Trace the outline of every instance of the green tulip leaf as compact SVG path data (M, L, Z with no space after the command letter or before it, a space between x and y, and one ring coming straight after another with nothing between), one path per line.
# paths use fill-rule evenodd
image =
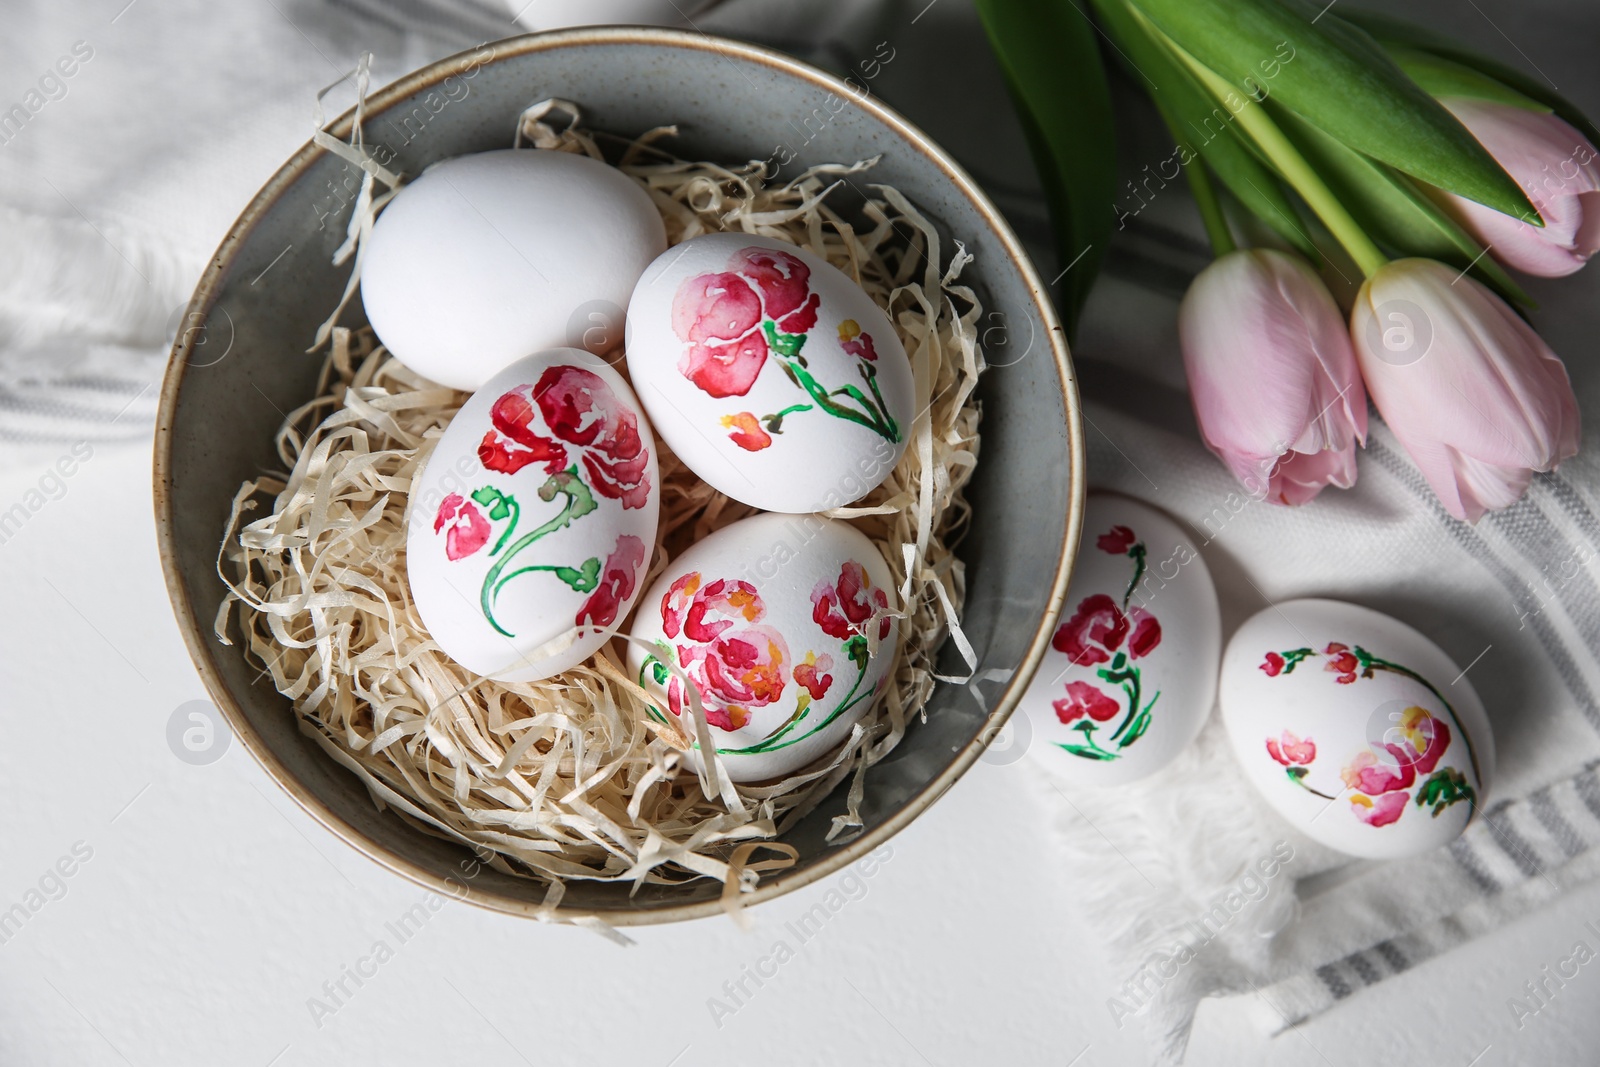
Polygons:
M1344 144L1416 178L1517 217L1537 217L1524 192L1462 125L1390 60L1374 40L1354 25L1319 13L1317 6L1294 0L1131 0L1132 5L1178 46L1238 89L1240 102L1269 97Z
M1397 65L1423 89L1435 98L1464 97L1489 101L1537 112L1551 113L1550 107L1460 62L1422 50L1394 44L1386 49Z
M1463 270L1469 268L1510 302L1531 305L1531 300L1473 238L1413 182L1403 174L1353 150L1288 110L1270 101L1266 104L1275 121L1348 209L1361 227L1389 253L1399 256L1423 256L1448 262Z
M1064 317L1070 332L1093 284L1110 239L1114 217L1108 207L1115 198L1114 126L1109 90L1097 47L1095 26L1074 4L1053 0L978 0L977 9L1014 99L1042 179L1053 222L1061 268Z
M1372 12L1340 8L1344 21L1360 27L1386 48L1407 47L1458 62L1545 106L1578 130L1592 144L1600 146L1600 129L1580 110L1563 97L1545 80L1530 76L1511 66L1474 52L1443 36L1419 26L1388 16Z
M1232 114L1214 100L1187 69L1183 68L1162 43L1152 39L1128 7L1126 0L1095 0L1095 10L1127 61L1130 75L1144 86L1176 141L1174 156L1183 167L1192 166L1196 155L1203 158L1241 205L1263 221L1299 251L1314 260L1321 258L1293 203L1276 174L1260 160L1247 138L1235 128Z

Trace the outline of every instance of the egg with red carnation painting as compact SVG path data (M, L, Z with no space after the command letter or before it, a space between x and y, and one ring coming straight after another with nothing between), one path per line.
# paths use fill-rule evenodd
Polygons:
M578 349L554 349L521 359L492 377L455 415L412 484L407 522L407 574L418 617L442 651L470 672L510 683L542 679L583 662L613 635L637 599L653 551L660 509L657 458L651 430L627 382L601 359Z
M1411 856L1450 844L1484 805L1496 758L1488 716L1467 675L1438 645L1412 627L1370 608L1331 600L1305 599L1280 602L1249 618L1233 636L1223 657L1219 694L1223 721L1242 771L1272 808L1313 840L1354 856L1377 859Z
M662 440L699 477L724 494L769 512L809 513L849 504L883 483L903 454L916 412L912 366L888 316L856 282L812 251L780 240L736 233L697 236L667 250L644 271L633 291L627 312L626 351L630 376Z
M1016 713L1026 721L1010 724L1014 745L1026 730L1026 752L1066 779L1086 785L1115 785L1153 775L1171 762L1198 734L1214 704L1221 641L1219 608L1214 583L1196 546L1176 523L1159 511L1118 494L1098 492L1087 495L1081 544L1067 596L1043 660Z
M652 715L675 735L691 740L690 759L698 765L696 703L718 756L733 782L754 782L784 777L833 755L887 686L899 643L898 601L890 572L874 543L848 523L816 516L765 514L743 519L699 541L673 560L642 600L631 630L629 669L653 699Z

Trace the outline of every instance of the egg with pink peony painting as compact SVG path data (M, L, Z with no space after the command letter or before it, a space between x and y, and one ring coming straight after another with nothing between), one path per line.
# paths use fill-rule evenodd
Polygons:
M1159 511L1119 494L1096 492L1087 497L1082 540L1065 603L1057 619L1050 646L1016 713L1028 721L1010 727L1018 737L1026 729L1026 752L1068 781L1089 785L1117 785L1159 773L1193 740L1212 710L1221 643L1218 602L1212 579L1195 545L1173 521Z
M810 250L777 239L733 233L698 236L668 249L640 276L627 310L626 349L629 374L660 436L694 473L725 495L770 512L808 513L851 504L884 482L904 452L917 411L911 364L888 316L853 279Z
M744 519L703 538L673 560L641 601L631 631L629 671L653 699L652 716L686 752L691 763L699 766L701 721L731 781L750 782L782 778L812 766L825 768L886 688L899 644L898 600L890 571L873 542L847 522L810 515L761 514Z
M657 459L652 432L628 384L604 360L580 349L555 349L520 359L491 378L453 417L410 486L406 557L409 584L417 615L442 651L471 673L514 683L546 678L590 658L617 631L636 602L653 553L660 507Z
M1247 620L1232 638L1223 659L1218 697L1230 742L1245 775L1278 813L1313 840L1353 856L1378 859L1416 855L1451 843L1481 810L1493 771L1494 747L1488 718L1469 678L1443 650L1415 629L1371 609L1336 601L1307 599L1278 603Z

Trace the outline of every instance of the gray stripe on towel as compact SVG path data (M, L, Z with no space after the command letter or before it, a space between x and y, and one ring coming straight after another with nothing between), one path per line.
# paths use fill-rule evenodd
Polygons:
M1494 554L1470 526L1456 520L1445 512L1426 483L1408 461L1375 439L1370 439L1366 448L1366 453L1405 486L1434 513L1444 529L1471 555L1479 561L1514 598L1521 596L1527 587L1506 563ZM1575 698L1580 710L1593 728L1600 732L1600 711L1565 644L1553 631L1548 621L1537 614L1529 616L1528 623L1540 641L1563 683Z

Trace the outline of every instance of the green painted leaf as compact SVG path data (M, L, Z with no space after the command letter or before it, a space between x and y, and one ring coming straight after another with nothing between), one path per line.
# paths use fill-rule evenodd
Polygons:
M1309 258L1320 258L1292 201L1274 172L1255 155L1252 147L1234 126L1232 118L1162 44L1151 38L1123 0L1095 0L1096 11L1128 62L1129 74L1146 89L1176 141L1173 158L1182 167L1192 166L1196 154L1206 162L1239 203ZM1158 177L1166 178L1165 167L1158 163ZM1126 223L1119 212L1119 230Z
M1115 193L1114 126L1109 92L1096 41L1096 30L1080 7L1062 0L976 0L979 14L1011 91L1045 189L1056 234L1064 318L1070 333L1094 282L1112 232Z
M597 557L592 557L584 562L579 569L567 567L556 567L553 573L563 582L578 592L590 592L597 588L599 575L601 568L601 560Z
M1551 113L1550 107L1460 62L1422 50L1400 45L1391 45L1385 49L1398 66L1422 88L1434 97L1465 97L1485 100L1544 113Z
M1421 256L1439 259L1464 270L1468 268L1509 301L1529 305L1530 299L1491 257L1483 254L1484 248L1406 176L1351 149L1269 99L1267 105L1277 123L1369 235L1391 254L1398 256ZM1288 657L1287 674L1298 660Z
M1250 107L1249 96L1267 96L1348 146L1424 181L1518 217L1533 210L1522 190L1453 116L1405 75L1370 37L1349 23L1330 17L1317 18L1317 7L1292 0L1131 0L1132 4L1176 44L1238 88L1238 103Z
M1357 25L1386 47L1407 46L1457 61L1544 105L1577 129L1593 144L1600 146L1600 129L1579 109L1568 101L1545 80L1528 75L1516 68L1463 47L1456 42L1425 28L1382 14L1350 9L1341 9L1342 21Z
M1057 742L1057 746L1074 755L1088 759L1102 761L1110 761L1118 758L1115 754L1075 744Z

